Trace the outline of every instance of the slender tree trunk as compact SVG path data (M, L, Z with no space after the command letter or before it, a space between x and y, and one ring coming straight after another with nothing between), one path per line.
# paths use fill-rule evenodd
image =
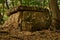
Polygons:
M52 13L52 23L51 24L53 28L57 27L58 25L58 19L59 15L58 17L59 13L59 10L57 2L57 0L49 0L50 2L50 6Z
M12 5L14 8L14 0L12 0Z
M20 5L22 5L22 0L18 0L20 1Z
M3 19L4 17L4 5L5 1L3 0L2 4L3 6ZM3 22L4 24L4 21Z
M6 5L9 10L9 6L7 0L6 1Z

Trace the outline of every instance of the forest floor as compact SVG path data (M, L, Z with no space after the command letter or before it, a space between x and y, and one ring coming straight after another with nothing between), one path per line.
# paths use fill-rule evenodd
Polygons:
M0 40L60 40L60 32L55 32L47 30L37 31L33 32L25 31L20 31L22 32L15 30L15 32L0 32Z

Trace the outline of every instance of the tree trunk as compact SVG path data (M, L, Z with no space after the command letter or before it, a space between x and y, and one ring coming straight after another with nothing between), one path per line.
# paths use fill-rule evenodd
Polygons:
M6 5L9 10L9 6L7 0L6 1Z
M50 0L50 6L52 13L52 23L51 24L54 28L58 26L60 24L58 23L59 19L58 21L59 15L58 17L59 13L59 10L57 2L57 0Z

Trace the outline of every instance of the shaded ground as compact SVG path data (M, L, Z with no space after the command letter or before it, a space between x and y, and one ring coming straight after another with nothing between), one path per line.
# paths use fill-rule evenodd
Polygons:
M50 31L46 30L41 31L32 32L24 31L20 32L16 31L15 33L11 33L10 31L10 33L6 33L0 32L0 40L60 40L60 33Z

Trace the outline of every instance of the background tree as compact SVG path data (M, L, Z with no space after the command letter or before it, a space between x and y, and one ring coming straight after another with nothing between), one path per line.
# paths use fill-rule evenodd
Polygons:
M6 5L9 10L8 0L4 1L6 2Z
M59 17L60 19L59 14L60 16L59 12L60 14L58 5L57 0L49 0L50 2L50 6L52 13L52 21L51 25L54 27L58 27L57 28L60 26L59 22L60 24L60 20Z

